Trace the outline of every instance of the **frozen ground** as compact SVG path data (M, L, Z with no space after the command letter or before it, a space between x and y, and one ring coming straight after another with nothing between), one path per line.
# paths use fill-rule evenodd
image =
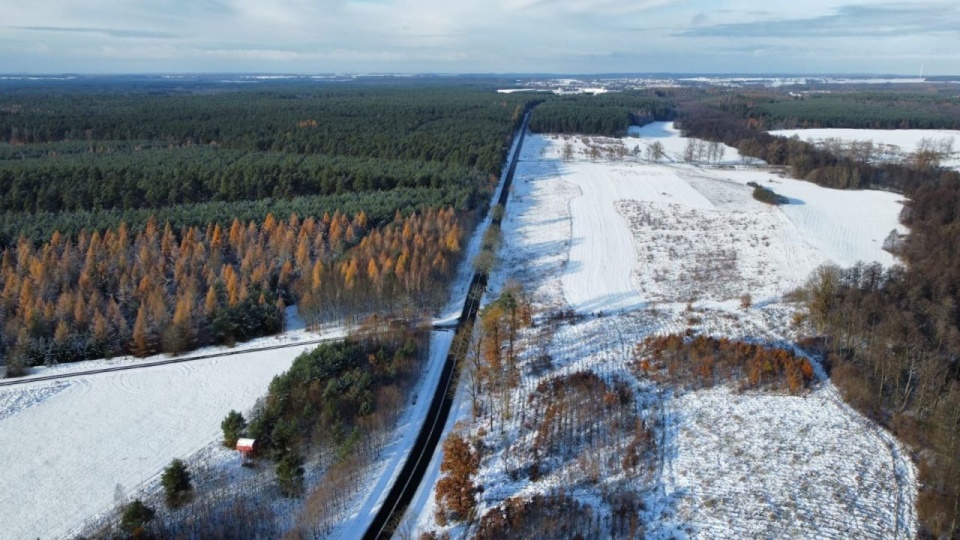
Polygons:
M628 367L636 343L647 335L683 332L687 327L709 335L787 343L797 337L791 319L796 307L782 301L782 295L798 285L822 262L850 265L859 260L892 263L895 259L881 248L883 238L898 225L901 197L873 191L842 192L780 177L759 166L745 166L735 150L727 147L722 166L705 167L676 163L686 143L669 124L656 124L634 131L641 136L620 141L590 139L592 145L643 147L659 139L669 153L667 163L591 160L581 137L529 136L508 205L500 267L490 281L494 292L508 279L521 281L540 311L572 308L586 316L577 323L557 325L548 336L543 321L523 338L533 345L523 358L523 379L510 398L515 414L500 434L484 436L492 454L483 460L478 481L485 486L480 512L511 496L528 496L562 486L603 515L609 515L600 493L621 479L611 477L594 484L585 481L577 461L535 481L520 473L524 457L516 451L531 434L520 420L527 394L546 378L588 369L604 378L633 377ZM822 379L810 393L800 397L750 393L740 394L721 388L666 397L660 430L664 440L662 470L637 490L645 494L648 509L642 513L648 538L738 538L912 538L915 532L916 471L900 444L840 401L831 383ZM435 529L432 497L420 495L401 532ZM746 182L760 182L792 200L790 205L775 208L755 201ZM651 381L633 379L640 404L658 401L658 390ZM466 432L479 433L461 394L458 418ZM529 369L531 359L544 352L551 354L553 367L545 373ZM744 310L737 298L745 292L754 296L754 305ZM560 160L568 141L575 149L573 160ZM462 526L444 529L456 537L464 533Z
M227 410L248 411L263 393L272 377L287 369L294 358L311 345L144 369L78 377L66 382L36 382L0 390L0 404L13 413L0 419L0 460L7 465L0 472L1 536L5 538L61 538L86 519L111 508L118 491L125 494L151 481L174 458L186 458L220 437L219 425Z
M915 472L901 454L892 436L876 427L843 404L832 385L822 384L806 396L736 395L724 388L687 393L669 405L674 420L670 425L674 453L667 462L665 489L678 500L675 520L690 524L696 538L912 538ZM906 491L896 486L911 486Z
M938 141L947 140L952 141L952 155L942 161L943 166L960 170L960 131L950 130L932 130L910 129L886 130L862 129L814 128L812 129L800 129L771 131L771 134L786 137L798 136L802 140L811 142L818 145L828 144L831 139L839 140L846 144L853 142L872 142L877 150L877 159L897 161L907 158L909 154L914 152L923 139Z
M848 266L862 260L891 265L894 257L881 249L884 238L893 230L906 231L897 221L902 197L888 192L830 190L810 183L781 177L754 167L700 167L682 164L652 164L633 161L595 162L584 159L568 162L557 160L561 140L547 138L545 150L528 150L527 156L542 156L542 160L523 164L538 179L559 178L575 187L580 195L570 198L570 250L561 283L567 305L581 312L612 312L633 309L655 302L695 299L730 300L748 291L759 298L774 298L801 284L815 267L829 261ZM634 131L641 139L626 138L628 148L660 140L670 157L682 151L686 143L667 123L656 123ZM774 207L755 201L746 182L762 183L790 200L789 205ZM724 156L731 164L743 161L731 147ZM573 141L578 156L586 154L583 141ZM539 143L533 138L530 148Z

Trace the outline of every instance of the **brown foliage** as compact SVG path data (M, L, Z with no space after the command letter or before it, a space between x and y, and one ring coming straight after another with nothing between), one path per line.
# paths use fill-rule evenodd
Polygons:
M809 360L784 349L765 347L740 341L702 336L689 337L677 335L649 337L636 347L634 367L641 374L659 378L678 386L709 387L727 380L737 381L741 389L753 389L768 388L786 390L793 394L800 393L810 385L814 377L813 367Z
M438 481L436 487L437 511L438 521L460 521L471 517L476 506L476 494L481 490L472 480L479 470L480 458L479 452L472 448L469 442L459 434L453 433L444 442L443 447L444 457L440 470L443 475Z
M219 312L247 301L265 303L260 293L277 293L286 304L298 303L308 322L401 308L422 311L441 301L443 283L452 276L463 232L457 214L450 208L401 217L379 229L372 229L363 211L352 218L339 212L318 221L312 218L280 220L269 214L261 225L234 221L227 232L218 225L177 230L150 221L142 232L132 236L124 225L102 234L81 232L74 241L55 232L50 242L36 248L26 239L3 251L0 263L0 348L29 347L33 363L70 361L122 353L142 356L159 352L178 352L217 341L212 326ZM18 345L18 330L25 328L27 339Z
M530 501L519 497L510 498L486 513L480 521L475 537L478 540L502 540L508 538L567 539L574 538L589 538L597 536L593 521L593 508L563 493L563 492L547 495L535 495Z

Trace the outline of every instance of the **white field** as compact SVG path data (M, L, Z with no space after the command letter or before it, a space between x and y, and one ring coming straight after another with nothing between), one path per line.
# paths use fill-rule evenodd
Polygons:
M190 353L195 355L233 351L235 355L156 367L148 365L168 358L163 356L140 359L125 357L34 369L24 384L0 388L0 457L11 466L0 469L0 485L18 488L0 490L0 538L61 538L75 532L84 522L113 508L118 494L126 498L155 484L161 472L173 458L188 459L202 450L220 460L232 458L229 453L210 451L220 436L219 423L230 409L247 412L264 393L271 378L287 369L297 355L317 345L295 345L301 341L344 336L343 328L329 328L321 334L306 331L293 305L287 309L286 334L243 342L233 349L212 346ZM134 364L149 366L142 369L80 376L54 381L29 382L29 378L45 375L66 375L92 369ZM290 344L290 348L244 353L244 349Z
M0 460L9 465L0 469L0 506L1 538L63 538L83 521L112 507L117 488L126 495L153 480L173 458L187 458L220 437L220 422L229 410L248 411L265 392L270 379L288 368L297 355L315 346L305 346L204 360L187 363L79 377L62 382L40 382L0 389L0 406L13 413L0 420ZM11 406L11 401L21 400L30 395L29 402Z
M814 128L810 129L776 130L769 133L785 137L797 136L802 140L819 145L829 139L838 139L846 143L857 142L873 142L881 153L880 158L898 161L903 159L916 150L922 139L930 139L937 141L946 139L953 141L953 155L942 161L941 166L960 170L960 131L952 130L932 130L910 129L887 130L867 129Z
M648 335L683 332L687 327L708 335L786 343L798 336L790 318L796 309L781 298L825 261L848 265L860 260L892 264L893 256L881 250L882 240L897 224L902 198L890 193L868 191L842 192L776 176L759 166L743 166L734 149L727 148L723 166L704 167L675 163L685 143L668 124L655 124L636 131L642 136L622 140L628 148L660 140L672 158L667 164L589 160L578 138L574 161L560 161L563 137L528 136L503 225L502 262L490 282L493 293L508 280L520 280L539 309L574 309L588 316L576 324L561 324L547 346L554 363L552 371L536 375L525 368L520 386L511 397L513 411L522 411L527 395L545 378L586 369L635 381L641 403L653 401L657 389L651 381L634 379L628 367L634 345ZM906 452L891 435L875 427L840 400L834 386L822 377L810 393L797 397L765 393L739 394L720 388L667 397L663 470L648 485L638 486L648 505L642 516L648 538L912 538L916 531L916 471ZM531 435L514 416L499 435L496 428L483 439L493 454L482 461L478 483L484 485L481 512L512 496L528 496L563 486L602 515L610 515L599 494L622 478L609 477L595 484L585 481L576 462L535 481L507 474L525 459L510 449ZM464 535L463 527L438 527L434 521L432 497L419 496L401 531L445 530L455 537ZM776 208L754 201L748 181L762 182L793 202ZM461 389L457 419L471 432L477 432ZM754 306L741 309L738 298L745 292L754 296ZM529 350L524 363L543 351ZM526 334L532 340L544 324ZM436 478L437 456L431 471Z

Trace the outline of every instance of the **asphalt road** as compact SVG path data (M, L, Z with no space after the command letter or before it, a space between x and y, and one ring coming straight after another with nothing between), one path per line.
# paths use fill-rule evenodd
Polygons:
M453 403L458 359L465 355L481 300L487 284L488 274L478 271L473 276L469 293L456 328L457 335L450 349L428 412L417 438L396 480L365 534L364 539L388 539L392 537L407 508L415 495L439 443ZM497 203L505 208L521 151L530 117L528 112L520 130L520 139L514 153ZM499 226L501 220L494 218L492 224Z

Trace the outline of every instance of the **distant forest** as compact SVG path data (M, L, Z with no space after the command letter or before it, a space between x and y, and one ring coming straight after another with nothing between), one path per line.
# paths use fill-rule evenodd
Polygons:
M504 162L511 138L531 100L529 96L501 95L482 88L435 86L281 86L239 90L159 91L105 87L89 90L13 88L0 95L0 190L6 194L0 204L0 246L12 244L24 232L36 243L49 239L54 231L105 230L123 221L136 230L142 230L151 209L177 228L215 222L228 225L239 212L260 222L269 211L281 216L296 210L288 202L301 196L297 208L335 211L348 204L353 214L367 205L390 209L369 212L380 220L390 218L398 207L406 212L454 205L459 210L472 210L486 197ZM173 209L200 203L209 204L184 213ZM250 216L251 201L266 201L255 206L259 216Z
M657 91L592 95L580 95L555 97L538 106L534 111L531 119L530 128L532 132L599 135L618 137L625 136L630 125L644 125L657 120L671 120L674 116L674 106L671 100L659 96Z
M516 129L534 101L468 85L279 85L251 88L108 85L79 88L55 85L6 88L0 96L0 246L0 353L10 377L30 366L125 354L178 353L209 344L233 343L282 330L285 306L296 303L308 322L355 320L369 313L400 311L413 315L430 312L441 303L460 259L461 243L487 206Z
M770 93L745 93L728 102L728 109L739 117L748 118L751 124L762 129L827 128L894 129L960 129L960 97L941 93L837 91L826 93L807 93L799 96Z

